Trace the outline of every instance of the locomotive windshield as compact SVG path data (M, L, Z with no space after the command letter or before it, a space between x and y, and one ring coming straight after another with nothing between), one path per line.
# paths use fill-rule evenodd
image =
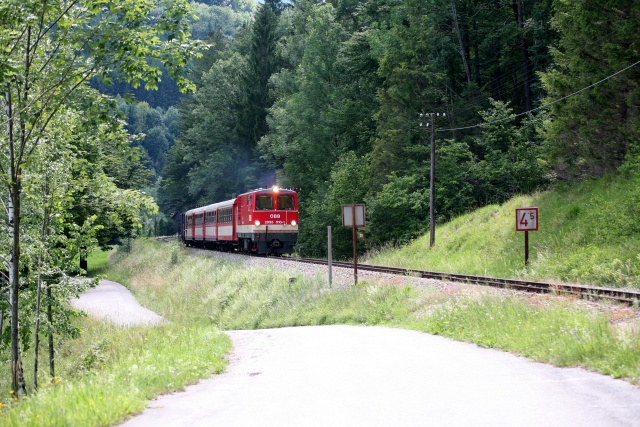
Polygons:
M255 209L258 210L273 210L273 197L270 195L265 194L263 195L257 195L256 198Z
M294 197L291 195L279 195L278 198L278 210L294 210Z

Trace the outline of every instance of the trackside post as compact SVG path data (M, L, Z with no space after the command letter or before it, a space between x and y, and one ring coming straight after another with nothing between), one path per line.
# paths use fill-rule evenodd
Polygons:
M525 249L525 266L528 265L529 251L529 231L538 231L538 207L533 207L531 208L520 208L516 209L516 231L524 231Z
M354 285L357 285L358 278L357 269L357 227L361 227L365 226L365 204L346 204L342 206L342 217L343 227L352 227L353 251L354 273Z
M331 288L332 286L332 227L328 225L327 229L328 237L328 274L329 287Z

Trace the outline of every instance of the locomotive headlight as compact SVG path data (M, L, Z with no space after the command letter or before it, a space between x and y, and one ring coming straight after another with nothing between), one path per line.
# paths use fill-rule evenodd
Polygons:
M261 224L262 223L258 220L257 220L254 222L255 226L260 226Z
M296 226L297 225L297 221L293 220L292 219L291 224L292 226Z
M275 193L278 193L279 191L279 187L276 185L272 187L272 191Z

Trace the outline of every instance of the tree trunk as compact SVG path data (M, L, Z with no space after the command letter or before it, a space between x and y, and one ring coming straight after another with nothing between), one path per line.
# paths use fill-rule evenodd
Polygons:
M467 83L470 84L471 82L471 76L469 67L465 52L467 51L464 45L460 30L457 14L455 3L453 0L450 4L456 32L460 47L460 52L462 59L463 64L467 79Z
M501 63L501 47L499 41L495 49L495 55L493 61L495 65L495 68L492 73L491 82L491 90L493 99L503 101L502 96L502 86ZM501 6L499 1L494 1L494 6L496 10L500 10Z
M19 185L15 181L10 184L9 213L9 229L11 234L12 246L9 259L10 304L11 318L11 351L12 389L19 395L26 394L19 341L20 337L19 332L19 289L20 279L19 275L20 255L20 196ZM15 176L12 163L12 168L11 177Z
M36 307L36 311L35 315L36 319L35 327L34 358L34 389L38 389L38 365L39 347L40 339L39 341L41 306L42 282L42 275L43 253L46 242L48 227L48 217L49 215L48 208L45 207L43 215L43 220L41 232L41 241L42 247L40 248L40 252L38 256L38 269L37 284ZM45 193L48 193L48 185L45 185Z
M531 82L532 72L528 49L528 41L524 33L524 10L523 0L514 0L513 6L520 34L520 46L522 61L522 68L524 79L524 86L526 111L529 111L533 108L532 103Z
M479 40L477 18L474 13L472 21L473 39L474 63L475 78L477 86L481 88L481 72L480 61L479 44ZM474 3L474 10L478 8L477 0Z
M42 284L41 279L41 275L39 271L38 275L37 284L36 314L35 332L34 343L34 358L33 381L34 389L37 390L38 388L38 367L39 345L40 318L40 311L41 289Z
M47 316L49 327L48 345L49 347L49 361L50 375L53 379L55 376L55 359L54 342L53 331L52 294L51 285L50 282L47 286Z

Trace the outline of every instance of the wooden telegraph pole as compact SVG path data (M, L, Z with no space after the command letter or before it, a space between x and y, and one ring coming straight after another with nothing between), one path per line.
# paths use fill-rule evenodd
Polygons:
M420 113L420 126L430 127L431 130L430 135L430 247L433 247L435 243L435 117L439 117L441 113ZM446 113L442 113L442 117L445 117Z

